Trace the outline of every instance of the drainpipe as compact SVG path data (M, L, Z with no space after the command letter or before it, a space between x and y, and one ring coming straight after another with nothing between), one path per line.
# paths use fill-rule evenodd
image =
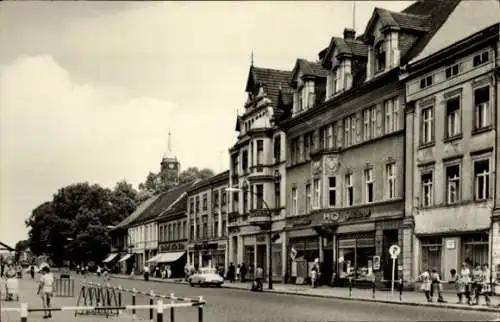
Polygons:
M492 217L496 208L496 197L498 189L497 185L496 170L496 166L498 163L497 157L498 155L498 140L497 136L498 116L498 112L497 81L496 69L498 68L498 63L500 59L499 55L498 48L500 41L500 35L499 33L498 43L494 47L494 56L493 79L492 81L493 85L492 96L493 104L492 104L494 108L491 110L495 111L494 120L494 125L493 129L494 133L494 140L495 166L493 172L493 177L495 181L494 187L492 213L491 215ZM490 248L490 284L492 287L494 267L493 258L493 244L494 224L491 219L490 232L490 241L491 239Z

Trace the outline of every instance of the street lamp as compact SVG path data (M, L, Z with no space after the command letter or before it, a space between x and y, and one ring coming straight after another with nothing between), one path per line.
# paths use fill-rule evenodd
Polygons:
M262 196L260 199L265 207L267 214L268 219L266 223L262 224L254 224L267 231L268 235L268 249L269 255L268 253L269 258L268 273L268 289L273 290L272 271L273 273L272 266L272 210ZM244 193L249 192L259 198L260 196L252 190L247 190L239 188L230 187L226 188L226 192L242 192ZM276 182L280 179L280 175L278 171L276 171L274 177ZM245 179L245 186L249 185L248 179Z

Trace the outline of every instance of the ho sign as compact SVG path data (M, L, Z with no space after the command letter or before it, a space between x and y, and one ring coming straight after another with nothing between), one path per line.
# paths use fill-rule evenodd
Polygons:
M390 245L389 252L392 258L397 258L399 256L400 252L401 251L399 246L397 245L392 245L391 247Z

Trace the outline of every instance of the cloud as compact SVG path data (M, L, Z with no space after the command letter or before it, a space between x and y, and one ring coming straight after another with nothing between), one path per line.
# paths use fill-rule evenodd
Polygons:
M231 140L231 133L221 133L219 120L226 123L232 121L232 115L225 115L219 107L207 105L205 110L194 113L182 108L175 103L151 97L130 97L122 90L118 88L77 83L72 80L71 75L50 56L26 56L18 59L10 65L4 66L0 75L0 170L2 174L0 188L0 228L2 237L23 229L23 221L37 205L51 198L58 188L79 181L88 181L111 187L119 180L125 179L134 184L141 182L149 170L158 171L162 153L166 151L167 134L170 129L173 134L174 147L183 166L219 167L216 152L218 146L227 148ZM220 139L221 134L229 139Z

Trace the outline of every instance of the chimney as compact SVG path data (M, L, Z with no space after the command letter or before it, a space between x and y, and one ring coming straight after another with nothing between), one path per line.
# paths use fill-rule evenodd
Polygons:
M354 40L355 39L356 31L352 29L349 28L345 28L343 33L344 39L350 39Z

